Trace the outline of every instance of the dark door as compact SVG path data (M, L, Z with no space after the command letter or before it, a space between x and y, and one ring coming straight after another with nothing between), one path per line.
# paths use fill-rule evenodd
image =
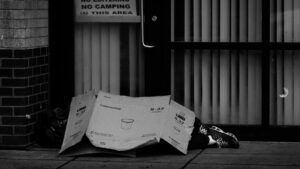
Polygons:
M299 106L300 92L300 83L299 79L300 73L299 51L300 33L298 17L300 4L297 0L282 1L268 0L221 0L170 0L165 2L153 1L146 3L145 32L145 42L156 47L145 50L147 70L146 76L149 94L171 94L174 100L195 111L196 115L204 123L220 126L227 130L236 133L240 139L255 140L300 140L300 137L293 134L300 131L300 110ZM153 16L157 16L157 21L153 21Z

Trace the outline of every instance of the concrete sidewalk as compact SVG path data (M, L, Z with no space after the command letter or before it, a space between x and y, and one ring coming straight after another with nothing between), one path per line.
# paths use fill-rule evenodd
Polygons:
M209 168L220 169L226 168L235 169L239 168L246 169L248 168L281 169L285 168L300 169L300 142L248 142L242 141L240 149L228 149L208 148L204 150L190 150L187 155L173 154L168 153L148 154L139 155L135 158L129 157L101 156L69 157L58 156L58 149L48 149L34 148L30 150L0 150L0 168L7 169L94 169L98 168L117 169L121 168L124 169L136 169L140 168L151 169L181 169L185 168L190 169Z

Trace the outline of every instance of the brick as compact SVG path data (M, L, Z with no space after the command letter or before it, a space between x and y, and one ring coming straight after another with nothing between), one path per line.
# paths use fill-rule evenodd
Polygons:
M27 69L14 69L14 77L26 77L34 75L33 74L33 70L29 68Z
M25 8L28 9L37 9L37 1L29 0L31 1L26 1Z
M46 109L46 104L43 104L40 103L33 105L33 112L38 112L43 110Z
M21 115L32 114L33 110L33 106L24 106L22 107L14 107L14 115L19 116L17 115Z
M21 1L9 0L2 0L1 6L0 9L24 9L25 7L25 1Z
M48 36L48 28L46 27L47 28L41 27L37 27L39 28L32 28L26 29L27 33L26 31L26 37L36 38Z
M33 125L31 124L32 125L19 126L15 126L14 129L14 134L17 135L26 135L32 133L34 129Z
M28 97L6 97L2 98L2 105L5 106L23 106L28 105L29 101Z
M5 87L21 87L28 86L28 79L24 78L22 79L2 79L2 86Z
M0 29L4 29L11 28L10 23L11 25L10 20L2 19L1 19L0 20ZM1 14L1 9L0 12Z
M11 126L0 126L0 134L3 135L12 135L13 133L13 127Z
M48 100L49 98L49 93L47 92L43 95L45 95L45 99Z
M9 38L25 38L30 37L30 36L27 31L29 30L25 28L14 28L16 29L11 29L12 33L12 36Z
M29 11L31 10L25 11L25 15L27 15L24 17L33 18L48 18L48 10L46 9L38 9L40 10ZM26 13L27 12L29 13Z
M25 96L33 94L31 93L33 92L31 87L28 87L24 88L14 88L14 96Z
M47 91L48 89L48 84L43 84L42 83L41 88L42 93L43 91Z
M48 73L48 66L46 65L44 66L42 66L41 69L41 74Z
M33 50L31 49L26 49L22 50L15 50L14 53L14 57L17 58L21 58L32 57L33 55Z
M13 51L8 49L0 49L0 58L11 58L13 55Z
M46 100L45 94L44 93L37 95L38 99L37 97L38 101L42 101Z
M38 1L37 5L38 9L48 9L48 1Z
M2 124L5 125L25 125L30 123L30 120L28 119L24 116L23 117L15 116L16 117L3 116L2 119Z
M41 48L37 48L33 49L33 56L40 56L41 54Z
M23 67L28 67L29 63L28 64L28 59L3 59L2 62L2 67L16 68Z
M35 94L39 93L43 90L41 90L41 85L36 85L38 86L34 86L32 89L32 93Z
M0 110L0 116L9 116L13 114L13 108L11 107L2 107L1 105Z
M45 62L45 57L38 57L37 60L37 64L40 65L44 64Z
M33 46L31 47L41 47L48 46L49 42L48 36L43 36L45 37L40 37L29 39L27 40L32 40L32 42Z
M44 82L49 82L49 75L47 74L48 75L44 75Z
M24 28L22 29L27 28L28 28L27 21L23 19L19 20L21 19L13 19L9 20L9 26L6 28L10 28L15 29L13 28L19 29Z
M40 75L41 73L41 68L39 67L35 67L33 70L33 75Z
M12 96L13 92L12 88L0 88L0 96Z
M22 146L20 145L28 145L29 143L29 136L3 136L2 139L2 144L7 145L14 145L14 146L18 145Z
M37 102L38 100L38 99L37 95L32 95L34 96L30 96L29 99L29 104L33 104Z
M48 54L48 48L44 47L42 48L41 49L41 55L43 56Z
M47 18L43 18L39 19L40 18L36 18L32 19L26 19L27 21L27 28L48 28L48 20Z
M35 58L31 58L29 61L29 66L35 66L37 63L37 59Z
M12 71L13 73L12 69L0 69L0 77L12 77L13 75L13 74Z
M30 87L32 85L40 84L46 82L48 82L48 75L40 75L42 76L33 77L29 79L29 83Z
M21 48L28 47L26 40L27 41L26 39L3 39L5 40L1 40L0 43L0 47L7 48Z

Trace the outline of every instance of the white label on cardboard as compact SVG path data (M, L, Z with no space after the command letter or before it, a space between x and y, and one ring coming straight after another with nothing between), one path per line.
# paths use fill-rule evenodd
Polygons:
M136 0L76 0L75 2L76 16L135 16L137 15L136 4Z
M163 123L169 107L170 96L152 97L142 97L136 98L109 94L100 91L96 100L95 105L86 134L93 145L97 147L111 149L119 151L124 151L139 147L149 143L150 142L159 142L162 133Z
M80 142L85 133L88 126L90 117L92 112L95 100L95 93L91 91L88 93L74 97L72 99L71 105L65 133L63 142L59 153L63 152L63 151L72 146Z
M191 138L191 134L193 129L195 118L195 114L190 110L171 100L169 111L165 125L164 130L164 132L161 138L176 148L180 151L185 154L187 154L188 145Z

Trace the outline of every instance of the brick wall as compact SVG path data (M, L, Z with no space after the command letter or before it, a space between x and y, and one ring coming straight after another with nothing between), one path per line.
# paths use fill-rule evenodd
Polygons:
M36 130L42 118L46 114L48 106L48 58L49 54L48 49L48 0L0 0L0 147L24 147L30 145L35 141L34 136Z

